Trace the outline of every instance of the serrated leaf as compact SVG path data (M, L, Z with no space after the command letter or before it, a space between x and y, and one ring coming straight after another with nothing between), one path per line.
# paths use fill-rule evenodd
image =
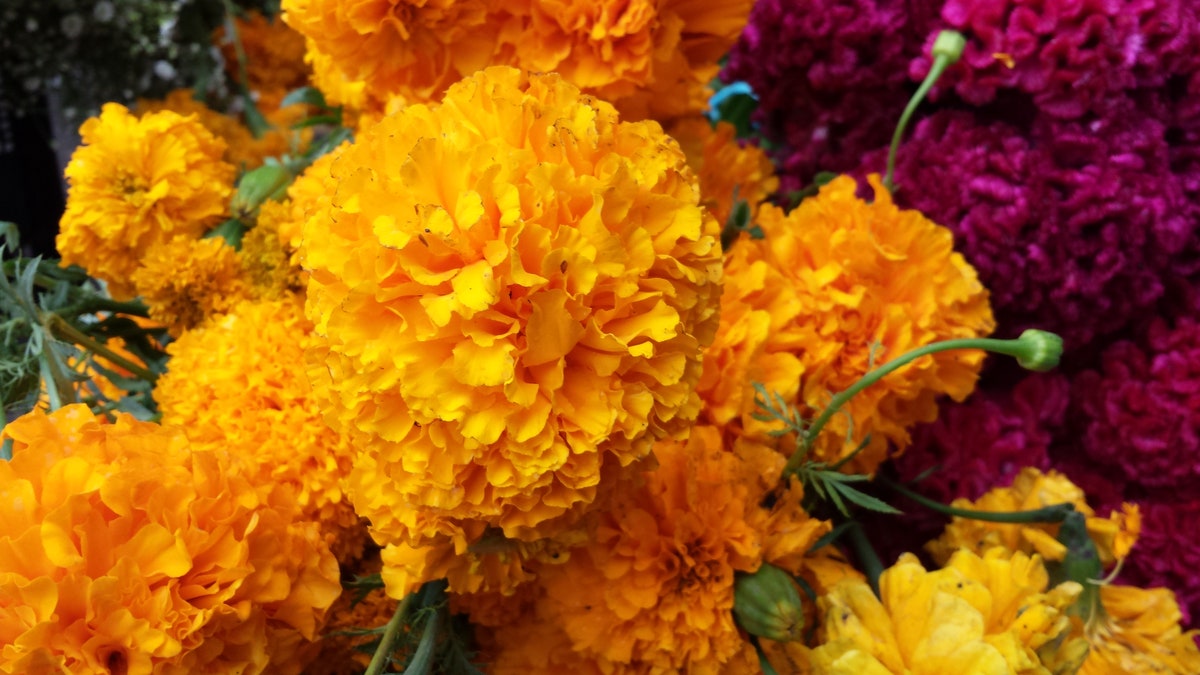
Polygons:
M833 483L831 486L831 492L838 492L849 501L868 510L888 514L900 515L904 513L879 499L858 490L844 483Z
M427 675L432 671L434 651L441 615L440 611L427 618L419 643L402 675Z

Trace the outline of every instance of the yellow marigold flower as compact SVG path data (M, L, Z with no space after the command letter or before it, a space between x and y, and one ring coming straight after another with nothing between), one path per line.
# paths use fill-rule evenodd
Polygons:
M279 19L266 17L258 11L250 11L243 17L235 17L234 24L245 55L247 84L250 89L268 96L274 96L303 86L308 82L309 70L305 62L305 38ZM213 43L220 48L228 76L235 81L240 78L238 59L232 39L226 36L225 26L221 25L213 33Z
M728 220L736 198L750 205L752 221L756 218L758 206L769 198L778 188L779 179L775 176L773 163L761 148L751 145L743 145L737 140L735 127L726 122L719 122L715 130L703 116L682 118L671 124L668 131L681 145L688 159L688 164L698 176L702 204L710 209L720 224L724 225Z
M1065 612L1080 591L1078 584L1068 583L1046 593L1048 577L1039 557L990 555L981 558L963 550L943 570L926 571L912 554L905 554L880 577L880 599L862 582L841 583L819 601L824 620L818 646L808 654L814 671L830 675L925 674L965 673L1006 675L1016 673L1045 673L1036 650L1064 635L1070 628Z
M869 179L876 193L872 204L856 197L856 181L843 175L788 214L773 205L763 204L757 221L766 239L741 238L727 254L720 330L706 354L700 388L708 420L760 438L769 426L750 417L755 411L752 381L762 382L810 418L827 405L832 395L849 387L874 365L938 340L984 336L995 327L985 290L961 255L954 252L951 232L914 211L899 210L875 175ZM867 474L885 459L889 443L902 451L909 441L908 428L915 423L932 421L937 415L936 398L944 393L959 401L972 392L984 354L980 351L945 353L926 357L890 375L853 398L827 425L814 446L813 459L834 461L848 454L870 435L871 440L846 468Z
M221 159L226 146L196 120L165 111L136 118L123 106L109 103L103 107L101 115L85 121L80 130L84 144L75 151L65 173L71 187L56 244L65 264L79 264L95 277L108 282L111 294L120 300L133 297L132 275L149 249L178 235L195 238L220 220L227 209L235 168Z
M1103 609L1102 615L1090 618L1083 629L1091 648L1078 675L1121 675L1137 673L1160 673L1172 675L1191 675L1200 672L1200 652L1194 640L1200 631L1194 630L1185 632L1180 628L1181 614L1173 592L1163 588L1145 589L1129 586L1104 585L1100 589L1100 598Z
M252 289L245 279L240 255L220 237L201 239L179 237L149 249L140 266L133 274L132 280L137 292L147 304L151 319L163 324L171 335L176 336L199 325L205 319L228 311L251 295Z
M365 83L366 89L385 99L389 95L398 95L408 100L422 102L434 100L450 85L488 65L499 47L501 34L513 20L499 0L290 0L283 0L284 21L310 40L321 53L325 53L348 78Z
M613 102L624 115L632 119L671 119L704 110L708 97L707 84L719 71L718 61L736 41L748 19L753 0L737 0L722 3L679 0L634 0L619 7L589 0L532 0L516 45L516 64L531 70L556 71L585 90Z
M13 441L13 458L0 466L0 673L193 673L197 672L298 673L327 609L340 592L337 563L320 542L314 525L294 522L295 508L288 492L273 486L254 487L232 464L224 452L192 450L181 431L118 415L114 424L104 424L80 404L47 415L36 410L6 426L3 436Z
M1087 529L1097 546L1103 562L1107 564L1125 557L1136 540L1140 526L1140 512L1135 505L1126 505L1122 511L1113 513L1108 519L1098 518L1087 504L1085 494L1064 475L1052 470L1044 474L1036 468L1027 467L1016 476L1011 486L994 488L975 501L964 499L955 500L951 505L958 508L995 512L1027 511L1068 502L1087 518ZM954 517L941 536L925 546L935 560L944 563L956 550L965 549L980 554L993 548L1030 553L1037 552L1047 560L1062 560L1067 548L1057 540L1059 525L1052 523L1024 524L987 522L973 519Z
M355 503L381 544L434 545L450 539L460 551L471 543L467 524L483 522L511 538L532 541L553 533L558 516L576 517L596 498L605 466L627 466L647 455L656 439L688 429L700 406L694 392L702 349L715 330L720 261L716 222L699 205L682 153L656 123L621 123L611 106L588 97L555 75L525 76L513 69L493 67L451 88L440 107L411 106L368 129L332 163L336 195L315 205L305 225L303 260L310 271L308 311L321 338L309 376L330 379L329 413L350 435L358 453L350 480Z
M181 426L196 449L224 449L249 463L248 475L257 482L293 486L303 517L320 524L328 542L342 561L359 554L366 535L343 490L343 482L350 469L351 451L346 439L327 427L317 397L302 368L305 350L314 340L311 323L303 316L302 299L296 297L244 303L222 318L187 332L169 346L168 372L159 380L154 393L164 423Z

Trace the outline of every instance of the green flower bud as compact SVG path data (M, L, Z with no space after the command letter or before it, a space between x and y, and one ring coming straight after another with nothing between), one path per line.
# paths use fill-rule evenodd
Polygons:
M1058 365L1063 351L1063 339L1056 334L1046 331L1035 329L1028 329L1022 333L1018 339L1020 352L1015 355L1019 364L1026 369L1039 372L1050 371Z
M239 183L231 204L231 211L235 218L245 219L253 215L265 200L271 199L276 200L282 199L293 177L285 167L275 164L267 164L245 173Z
M804 624L804 614L799 593L791 575L779 568L764 562L756 573L750 574L739 574L734 585L734 614L738 624L750 634L782 642L801 641Z
M952 65L960 59L966 44L966 40L962 34L956 31L950 30L942 30L936 38L931 50L931 56L936 59L939 57L944 57L948 65Z

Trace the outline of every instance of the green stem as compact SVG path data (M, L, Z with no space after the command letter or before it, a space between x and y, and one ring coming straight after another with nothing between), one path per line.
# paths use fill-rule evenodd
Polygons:
M877 476L878 481L911 500L944 515L988 522L1020 524L1037 523L1053 523L1062 522L1075 508L1073 504L1067 503L1057 504L1033 510L1009 512L998 512L964 509L943 504L923 496L882 476Z
M234 48L238 69L238 80L239 92L245 107L245 114L247 125L255 139L260 138L268 130L270 126L262 116L251 96L248 76L247 59L235 22L236 11L231 0L223 0L226 14L225 26L228 37L231 41Z
M883 185L890 193L895 190L894 173L896 158L900 142L913 115L930 90L948 67L957 61L961 52L961 42L956 53L948 53L940 48L942 35L939 35L939 41L935 44L933 52L933 61L929 72L904 109L893 135L888 156L885 176L883 180Z
M854 552L871 587L875 594L879 597L879 578L885 569L882 563L859 523L853 522L846 532L850 546Z
M400 628L416 593L409 593L399 604L393 616L389 621L386 627L379 646L376 650L364 675L379 675L384 672L390 658Z
M944 351L963 349L979 349L1014 356L1024 356L1029 346L1019 339L1007 340L988 338L961 338L932 343L913 350L867 373L850 387L834 396L830 403L803 434L801 449L790 457L782 475L786 477L797 472L813 443L823 428L844 404L860 392L894 371L924 356Z
M102 343L87 335L56 314L50 313L44 320L44 324L47 330L56 337L76 344L126 370L138 378L151 383L156 382L157 378L156 374L118 354Z
M99 312L110 312L133 316L148 317L148 308L139 301L122 302L101 297L95 297L82 300L76 304L57 310L56 313L67 316L76 316L84 314L93 314Z

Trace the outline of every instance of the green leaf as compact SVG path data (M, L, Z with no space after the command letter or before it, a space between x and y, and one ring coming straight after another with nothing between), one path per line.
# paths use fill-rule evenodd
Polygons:
M224 238L227 243L236 250L240 250L242 239L247 230L246 225L236 218L230 218L206 233L202 238L206 239L211 238L220 237Z
M15 251L20 251L20 230L16 223L8 221L0 221L0 238L3 242L0 246L0 258L2 258L3 249L7 249Z
M7 461L12 460L13 456L14 442L12 438L6 438L0 445L0 460Z
M319 115L305 118L291 125L291 129L301 129L314 126L325 125L332 125L334 126L342 124L342 116L339 114Z
M842 482L834 482L830 484L832 494L839 493L849 501L865 509L881 513L901 515L902 512L879 499L858 490Z
M437 609L433 614L426 619L424 629L417 647L404 671L404 675L427 675L432 672L434 661L433 657L442 611Z
M293 90L286 95L282 100L280 104L281 108L296 104L304 104L313 106L322 109L330 109L323 94L319 89L309 86L305 86Z
M814 552L834 542L851 527L854 521L846 521L836 526L832 530L821 537L809 548L809 553ZM812 599L815 601L815 597Z

